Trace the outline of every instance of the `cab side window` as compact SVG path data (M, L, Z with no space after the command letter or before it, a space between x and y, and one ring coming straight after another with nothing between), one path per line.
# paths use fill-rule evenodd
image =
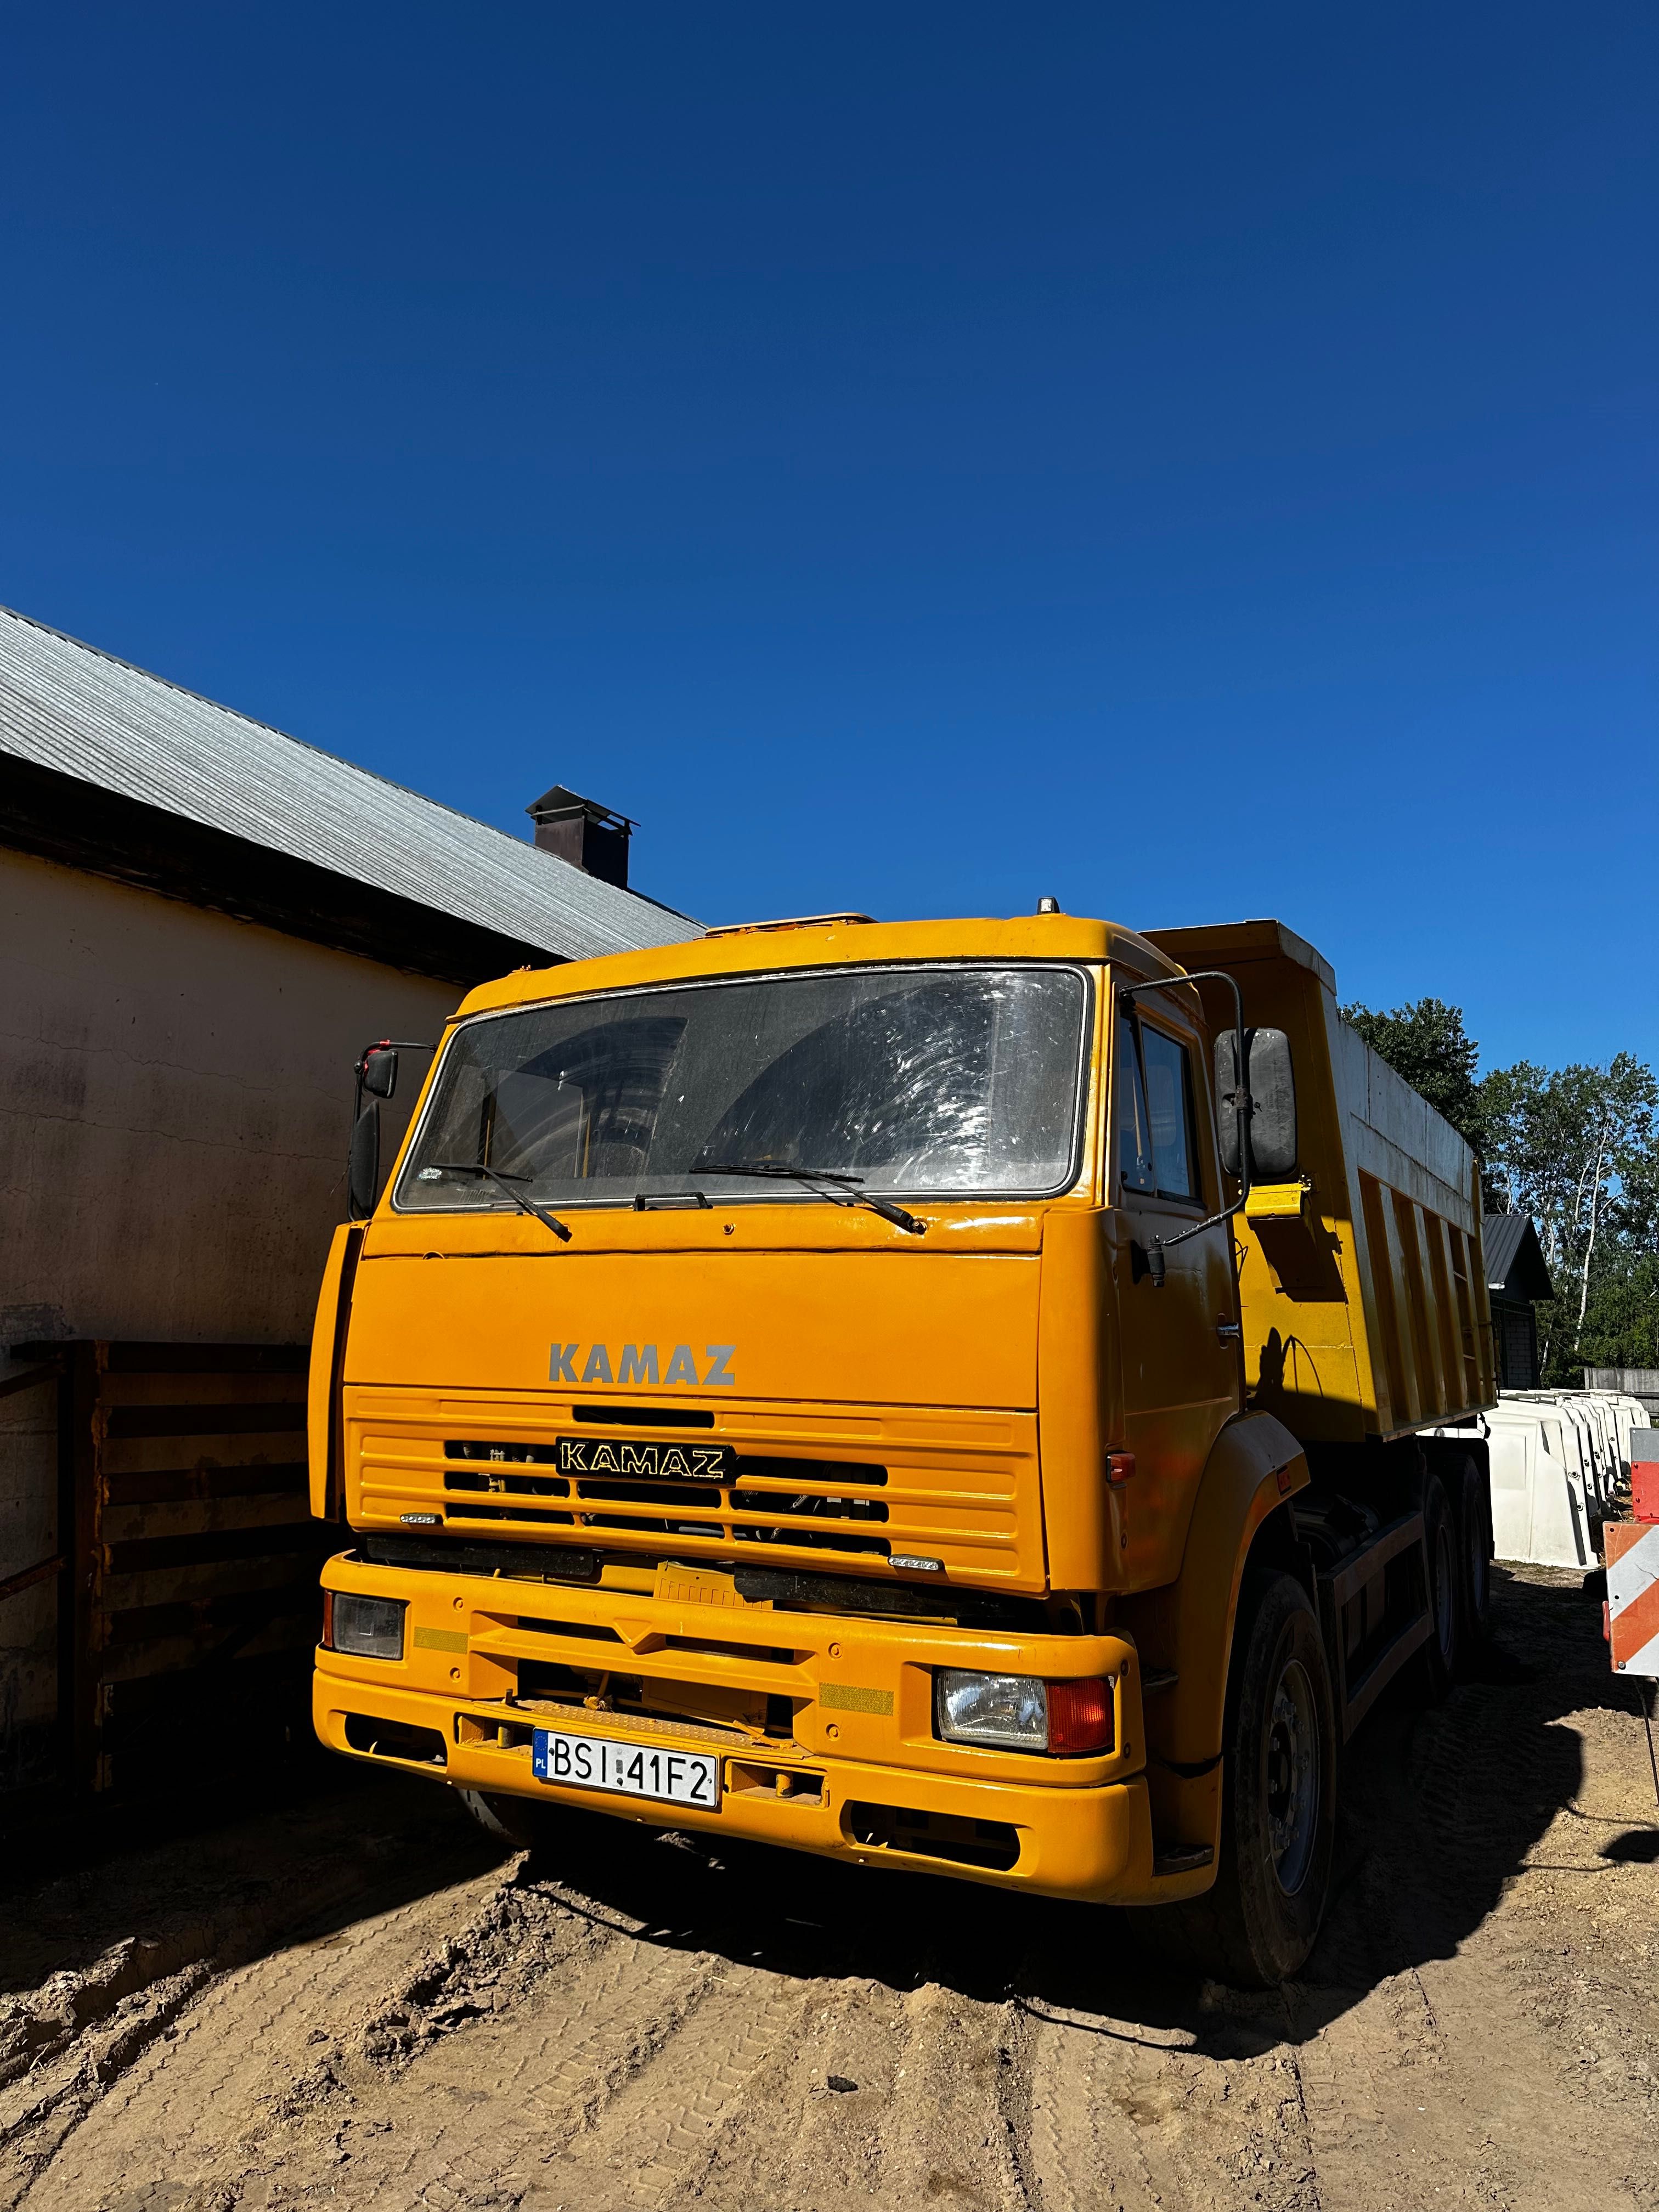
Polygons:
M1121 1010L1117 1018L1115 1086L1119 1184L1121 1191L1151 1193L1157 1189L1157 1176L1135 1020Z
M1176 1039L1150 1025L1141 1025L1142 1056L1156 1188L1161 1196L1196 1200L1200 1198L1195 1139L1190 1058L1187 1048Z

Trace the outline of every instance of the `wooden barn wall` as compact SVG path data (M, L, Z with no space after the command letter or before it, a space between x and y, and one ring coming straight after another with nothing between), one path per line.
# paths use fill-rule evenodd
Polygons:
M276 1753L286 1735L305 1727L311 1656L319 1624L319 1567L337 1535L309 1517L305 1461L306 1348L79 1342L49 1352L49 1382L0 1401L0 1407L29 1401L50 1416L53 1511L31 1530L39 1557L9 1595L0 1583L0 1616L9 1700L0 1787L61 1784L94 1793Z

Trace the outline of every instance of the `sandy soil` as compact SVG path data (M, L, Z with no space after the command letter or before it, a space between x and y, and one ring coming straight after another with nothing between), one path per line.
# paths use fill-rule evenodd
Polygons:
M376 2212L609 2212L696 2201L734 2212L960 2206L975 2212L1404 2211L1415 2207L1659 2208L1659 1825L1633 1688L1608 1678L1596 1591L1536 1571L1502 1581L1495 1650L1439 1711L1385 1711L1354 1747L1345 1774L1339 1899L1304 1980L1268 1998L1194 1983L1159 1960L1154 1920L1015 1900L954 1884L846 1871L781 1854L708 1850L597 1819L570 1820L540 1857L499 1856L442 1791L344 1767L300 1803L191 1826L14 1891L0 1907L0 2206L36 2212L240 2212L316 2205Z

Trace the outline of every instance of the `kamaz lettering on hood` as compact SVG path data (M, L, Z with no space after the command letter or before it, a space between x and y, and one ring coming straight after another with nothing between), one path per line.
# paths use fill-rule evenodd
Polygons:
M707 1345L702 1348L707 1364L700 1374L690 1345L672 1346L665 1363L657 1344L622 1344L613 1362L610 1346L599 1342L586 1346L580 1342L552 1344L549 1379L555 1382L608 1385L646 1384L654 1388L681 1384L695 1387L735 1387L736 1378L728 1367L736 1350L734 1345Z

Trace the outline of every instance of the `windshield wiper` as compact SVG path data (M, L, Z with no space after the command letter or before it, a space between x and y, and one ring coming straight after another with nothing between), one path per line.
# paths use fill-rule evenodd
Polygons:
M538 1220L562 1241L571 1241L572 1232L568 1227L512 1185L532 1181L530 1176L507 1175L480 1162L470 1163L431 1163L442 1172L475 1175L488 1178L498 1185L519 1210Z
M794 1180L808 1185L827 1182L837 1187L834 1191L819 1191L817 1194L839 1204L866 1206L913 1236L926 1234L927 1224L896 1203L860 1188L864 1177L844 1172L795 1167L775 1162L718 1163L696 1162L691 1171L696 1174L720 1174Z

